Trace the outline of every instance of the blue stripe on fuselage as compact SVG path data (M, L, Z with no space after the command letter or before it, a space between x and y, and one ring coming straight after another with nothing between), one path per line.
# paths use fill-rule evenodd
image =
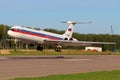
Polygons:
M40 33L31 31L20 29L16 29L16 31L22 33L32 35L41 37L50 39L57 40L63 40L63 38L57 37L52 35Z

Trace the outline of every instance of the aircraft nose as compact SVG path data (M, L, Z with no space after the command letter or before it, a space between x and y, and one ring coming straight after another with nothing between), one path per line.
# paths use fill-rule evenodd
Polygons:
M9 30L8 30L7 34L10 36L11 36L11 32L13 31Z

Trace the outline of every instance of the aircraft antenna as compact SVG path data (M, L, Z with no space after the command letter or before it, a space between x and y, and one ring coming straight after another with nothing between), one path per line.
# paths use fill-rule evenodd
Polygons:
M111 35L113 35L113 28L111 24Z

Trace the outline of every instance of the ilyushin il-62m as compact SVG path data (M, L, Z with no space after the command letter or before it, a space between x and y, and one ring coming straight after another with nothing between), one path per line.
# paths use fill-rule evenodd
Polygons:
M114 42L99 42L83 41L79 41L76 39L72 37L73 31L75 24L88 24L92 22L78 22L68 21L66 22L61 22L64 23L68 23L69 25L68 29L64 32L66 33L60 35L60 34L53 33L41 30L36 30L32 29L19 26L14 26L10 28L11 29L7 31L8 35L16 39L21 40L33 42L38 44L37 49L37 50L41 50L42 52L43 48L43 44L44 46L46 45L53 46L55 47L55 51L61 51L62 46L84 46L98 44L117 44Z

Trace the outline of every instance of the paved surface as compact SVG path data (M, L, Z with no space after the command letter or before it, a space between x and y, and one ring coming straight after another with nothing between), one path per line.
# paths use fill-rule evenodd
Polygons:
M83 55L79 56L80 55L76 56L63 56L65 57L60 56L56 57L57 56L29 56L11 57L0 57L0 80L6 80L17 77L33 77L44 76L58 74L78 73L86 72L101 71L118 70L120 70L120 56L116 55L110 55L112 56L104 55L87 55Z

